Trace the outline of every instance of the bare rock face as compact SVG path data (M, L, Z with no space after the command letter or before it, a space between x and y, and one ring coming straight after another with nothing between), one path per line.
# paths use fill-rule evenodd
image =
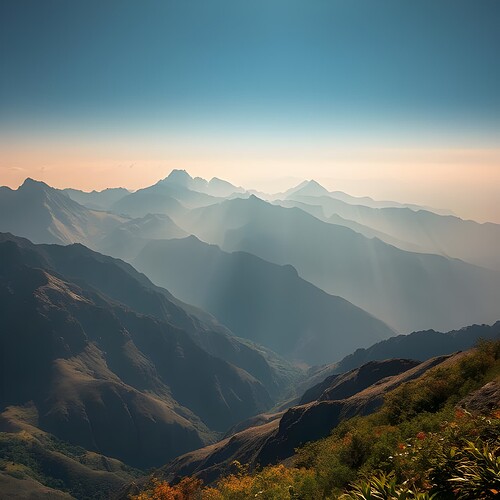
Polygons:
M479 389L473 392L463 399L457 406L473 413L484 414L486 415L500 408L500 376L494 380L488 383Z

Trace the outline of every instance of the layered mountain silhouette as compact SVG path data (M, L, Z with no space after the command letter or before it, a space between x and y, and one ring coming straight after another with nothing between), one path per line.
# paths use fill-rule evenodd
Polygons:
M340 296L380 318L393 328L402 332L431 328L447 331L466 324L492 322L497 319L500 290L500 273L480 268L458 260L436 255L404 251L375 238L368 238L348 228L326 223L299 209L275 206L252 196L247 199L235 199L192 211L181 219L182 227L207 242L217 244L227 251L245 251L277 264L290 264L296 268L300 276L331 294Z
M109 188L99 191L94 190L90 192L69 188L62 190L62 192L78 203L91 209L102 210L108 210L111 206L111 205L130 193L130 191L124 188Z
M50 242L65 244L79 242L97 250L132 261L150 240L176 238L192 234L209 243L214 243L229 251L245 251L279 265L291 264L301 277L330 294L339 296L379 318L395 330L406 332L431 328L445 332L467 324L496 321L500 291L500 271L484 270L449 257L456 255L496 267L497 225L476 223L403 207L377 208L357 206L336 199L321 186L310 182L288 194L285 203L297 203L300 208L284 208L266 203L253 196L245 200L246 193L237 192L230 195L244 197L225 201L206 192L210 183L181 171L174 171L167 178L148 188L127 194L111 204L115 213L89 209L43 183L28 179L18 190L0 189L0 230L27 237L37 243ZM423 253L431 242L435 251L448 256ZM225 186L228 192L239 188ZM221 185L216 178L212 184Z
M451 215L443 216L424 209L415 210L407 207L391 207L377 208L350 204L327 195L304 195L302 190L289 195L288 200L321 207L324 216L329 222L337 224L340 217L380 232L381 235L387 235L394 239L387 241L392 244L398 240L424 252L433 253L458 258L474 264L494 269L500 270L500 257L496 249L500 247L500 225L491 223L480 224L474 221L466 220Z
M97 245L99 250L105 254L128 260L135 258L146 245L152 240L179 238L189 235L176 224L168 215L156 214L149 214L144 217L130 220L116 227L102 238Z
M129 194L115 202L110 206L110 210L118 214L141 218L149 214L164 214L173 215L185 212L186 207L173 196L169 189L165 189L158 185L155 185Z
M211 330L207 327L202 333L201 320L190 315L153 288L149 289L127 271L127 265L95 253L79 245L64 247L49 245L37 246L5 234L0 241L1 350L2 360L0 408L20 407L32 401L35 407L38 427L66 441L140 467L157 465L178 454L210 442L215 436L213 431L222 431L238 421L267 408L273 402L265 386L247 371L207 352L193 339ZM261 354L247 347L255 358L246 361L272 373ZM216 341L224 342L224 335L212 332Z
M0 231L8 232L28 238L37 243L57 243L62 244L81 243L92 248L117 257L132 258L136 256L148 241L155 239L179 238L188 234L180 228L166 215L148 213L143 217L132 219L128 216L119 215L89 207L100 205L113 205L113 199L119 200L130 193L123 189L113 189L89 193L73 190L57 190L42 182L27 179L18 189L0 188Z
M395 201L387 201L376 200L367 196L359 197L353 196L341 191L329 191L315 180L306 180L285 192L275 195L274 198L283 198L292 199L296 196L309 196L314 197L325 196L348 203L352 205L360 205L373 208L383 208L394 207L409 208L416 211L421 210L427 210L442 215L454 215L450 210L413 204L403 203Z
M224 192L239 192L240 188L234 187L228 183L215 179L209 182L199 178L192 178L186 171L174 170L168 177L151 186L129 194L116 202L109 208L114 212L135 217L142 217L150 213L166 214L172 216L178 215L189 209L206 206L220 202L223 198L208 193Z
M267 202L238 187L214 177L210 182L178 169L154 185L132 193L120 188L89 192L56 189L28 178L18 189L0 188L0 232L0 258L0 441L2 464L0 488L4 495L62 498L89 498L109 498L151 467L164 466L157 475L171 480L190 474L210 482L230 470L233 459L253 467L290 460L297 446L327 436L341 420L375 412L390 391L438 366L454 362L478 340L499 338L498 224L479 224L418 206L360 198L329 191L312 180L282 194L266 196ZM499 386L490 384L470 396L469 408L495 408ZM395 331L415 333L391 337Z
M53 188L42 182L36 181L28 178L16 191L6 187L0 187L0 231L7 232L28 238L38 243L54 243L67 244L79 242L92 247L98 239L122 223L125 219L114 214L89 209L72 200L62 192Z
M216 246L203 243L193 235L187 238L150 242L133 262L135 267L149 276L158 284L171 290L175 296L210 312L237 335L266 346L289 358L312 364L320 364L339 359L359 346L372 344L378 339L390 337L394 333L389 327L369 314L341 298L330 295L300 278L293 267L276 265L244 252L226 253Z

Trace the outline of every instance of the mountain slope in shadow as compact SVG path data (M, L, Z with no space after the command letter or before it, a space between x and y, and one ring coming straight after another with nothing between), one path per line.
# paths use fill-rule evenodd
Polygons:
M13 241L27 255L36 256L36 265L62 274L81 286L103 294L137 312L155 317L185 331L195 343L214 356L218 357L248 372L262 383L273 398L279 398L296 379L302 376L302 372L295 367L278 357L271 351L243 339L238 338L229 330L204 311L180 301L165 289L154 285L148 278L123 261L100 254L78 244L65 247L57 245L35 245L25 239L0 233L0 241Z
M223 431L236 422L268 407L271 403L270 396L260 382L243 370L209 354L195 343L188 333L170 323L133 311L81 282L76 283L44 265L43 256L10 240L0 242L0 315L3 321L0 336L2 360L0 407L19 406L33 401L38 411L40 428L63 440L119 459L136 467L150 467L190 449L196 448L213 439L215 431Z
M267 262L253 255L243 252L226 253L214 245L209 245L192 236L187 238L150 242L134 262L134 266L156 281L156 283L169 289L179 298L207 310L239 336L266 346L281 355L310 364L319 364L338 359L360 346L369 345L377 340L391 336L394 332L382 322L342 298L331 296L302 279L291 266L281 266Z

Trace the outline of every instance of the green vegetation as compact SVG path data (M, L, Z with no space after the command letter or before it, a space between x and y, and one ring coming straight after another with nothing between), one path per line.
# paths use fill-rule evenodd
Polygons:
M111 491L137 477L140 472L117 461L106 458L60 440L51 435L40 433L35 436L25 431L14 433L0 433L0 471L16 479L30 478L47 487L66 492L81 500L90 499L108 499Z
M473 391L500 375L500 342L486 342L452 362L447 362L431 370L419 379L406 383L387 395L384 405L379 411L369 416L353 418L340 424L328 438L307 444L296 452L293 466L275 465L251 473L236 463L237 470L220 480L212 487L203 487L197 479L187 478L176 487L158 481L148 490L135 498L139 500L241 500L252 498L271 500L291 499L396 500L454 499L471 500L498 498L500 494L500 411L489 415L474 415L457 407L457 403Z

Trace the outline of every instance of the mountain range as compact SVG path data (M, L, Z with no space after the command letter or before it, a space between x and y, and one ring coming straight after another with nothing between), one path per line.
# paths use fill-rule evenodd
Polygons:
M477 223L402 206L379 208L351 205L335 198L320 186L310 182L288 194L286 204L301 203L296 207L283 207L266 202L233 186L226 187L237 198L226 199L193 189L208 190L209 182L191 178L185 171L174 171L167 178L150 187L128 194L102 191L103 196L120 194L107 211L91 209L72 200L67 193L29 179L18 190L0 189L0 230L27 237L36 243L81 243L96 250L133 261L150 241L177 238L193 234L206 243L216 244L224 251L245 251L277 265L292 265L301 277L329 294L340 297L363 309L396 330L403 333L431 328L446 331L469 324L496 321L500 291L500 272L495 269L498 225ZM450 256L468 253L469 260L492 266L488 270ZM429 241L433 241L436 253L429 253Z
M341 298L329 295L301 278L293 267L276 265L245 252L226 253L215 245L209 245L192 236L182 239L160 240L150 242L133 262L135 267L169 290L180 299L208 311L226 325L237 335L263 345L288 358L312 364L321 364L340 359L360 346L368 346L395 333L387 325Z
M38 246L8 235L2 235L0 246L0 283L2 327L1 343L2 361L1 408L20 407L34 401L38 428L68 442L117 458L133 466L146 467L159 464L189 448L194 448L214 439L216 435L238 421L270 406L273 400L264 385L242 368L209 353L193 339L197 336L212 335L215 350L231 351L231 344L224 333L218 333L205 324L203 331L200 319L190 315L162 294L145 286L146 279L137 280L127 270L127 266L79 246ZM277 375L260 352L234 339L239 355L226 354L261 372L261 377L269 376L269 385L276 384Z
M361 204L354 205L338 199L328 193L317 196L311 196L305 187L287 196L288 201L297 202L314 207L320 207L323 219L334 224L338 223L339 217L379 232L382 238L386 235L396 241L405 243L420 251L458 258L470 263L500 271L500 258L495 250L500 246L500 225L491 223L481 224L471 220L464 220L452 215L440 215L428 210L405 207L381 207L365 206Z
M465 221L443 210L409 204L355 197L307 181L284 193L258 195L215 177L208 181L176 169L168 177L134 192L119 187L91 192L56 188L28 178L18 189L0 188L0 491L9 497L101 499L126 495L147 482L147 470L154 466L157 477L176 481L189 474L210 483L229 472L235 459L251 471L256 467L292 463L296 448L324 438L347 419L375 413L396 390L415 381L424 385L428 374L471 378L452 398L462 397L480 381L488 382L495 374L483 371L496 360L491 351L499 337L500 270L498 261L499 225ZM496 387L481 387L484 402L469 393L470 407L496 409ZM478 365L460 361L489 352Z
M236 199L193 210L176 220L184 229L206 242L216 244L226 251L246 251L278 265L291 264L300 276L328 293L342 297L381 319L394 329L403 332L430 328L449 330L466 324L495 321L498 313L498 298L500 294L500 273L478 267L456 259L451 259L438 255L404 251L375 238L368 238L346 227L326 223L299 209L276 206L252 196L247 199Z

